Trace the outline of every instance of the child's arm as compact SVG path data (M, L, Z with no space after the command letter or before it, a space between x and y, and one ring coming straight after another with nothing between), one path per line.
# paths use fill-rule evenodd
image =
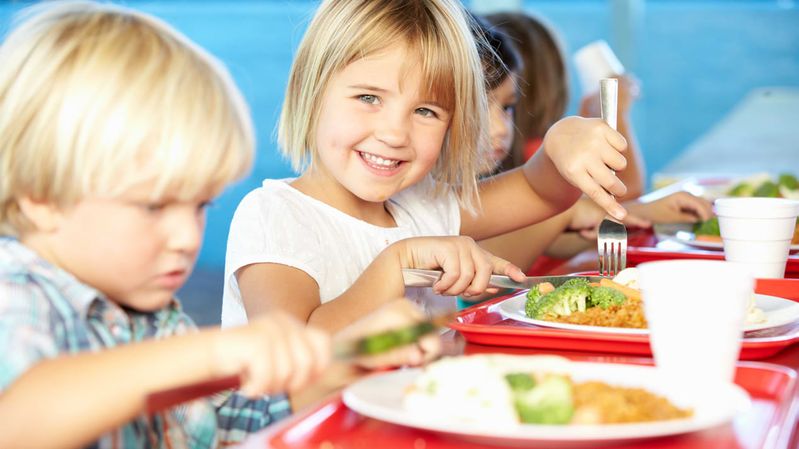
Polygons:
M491 253L503 258L527 271L533 263L550 245L557 237L567 230L575 211L574 205L566 211L539 223L528 226L521 229L480 241L480 245Z
M0 396L0 447L80 447L92 442L105 433L124 424L144 412L146 394L159 390L235 374L242 375L243 392L253 395L295 389L320 374L330 359L329 338L322 332L308 329L284 314L278 313L271 316L253 321L250 325L223 331L214 330L124 346L93 353L84 353L40 361L15 380Z
M474 295L485 292L491 273L505 274L522 281L524 275L519 268L482 250L473 240L467 237L425 237L401 240L389 246L368 266L351 287L337 297L323 304L320 299L319 288L314 279L304 271L284 265L271 263L261 263L248 265L236 271L237 281L248 317L258 316L276 308L287 311L300 320L335 333L393 299L404 296L404 284L401 268L443 269L444 275L433 288L437 293L445 295L458 295L464 293Z
M624 138L599 119L587 119L579 117L566 117L551 127L544 139L544 151L539 151L523 166L481 181L480 190L482 209L478 215L472 215L467 212L462 213L461 234L481 240L511 231L544 220L565 210L577 200L581 190L603 208L619 219L624 218L626 212L614 197L624 195L626 190L624 185L613 172L624 169L626 162L621 152L627 147Z

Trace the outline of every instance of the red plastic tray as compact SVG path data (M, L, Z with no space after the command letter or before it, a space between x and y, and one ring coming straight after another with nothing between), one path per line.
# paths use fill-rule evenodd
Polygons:
M466 309L457 315L456 321L449 326L460 332L469 343L498 346L508 346L556 350L600 352L645 356L652 357L648 335L615 334L547 328L504 318L496 309L496 304L507 298L506 296ZM781 327L748 333L742 343L740 359L751 360L766 358L799 341L799 322ZM758 280L756 292L799 301L799 280L789 279L766 279Z
M628 266L634 266L641 263L660 260L681 259L701 259L724 260L724 253L720 251L701 250L673 241L667 241L659 242L650 229L631 233L628 239L627 262ZM785 278L799 278L799 254L790 254L786 264Z
M797 388L797 374L794 370L776 365L754 362L739 362L735 382L748 391L753 401L753 407L737 416L731 424L685 435L650 439L643 442L603 446L627 448L642 447L657 449L786 449L791 447L791 433L799 413L799 392ZM262 448L285 449L400 449L475 449L489 447L426 431L396 425L365 417L347 409L338 395L317 406L249 438L242 447L249 449Z

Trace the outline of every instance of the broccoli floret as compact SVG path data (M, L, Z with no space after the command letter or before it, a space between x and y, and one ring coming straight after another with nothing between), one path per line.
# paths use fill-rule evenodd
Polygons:
M778 185L786 188L790 190L795 190L799 189L799 179L798 181L795 175L784 173L779 175L778 181Z
M525 304L525 313L530 317L534 317L534 311L537 309L539 300L543 297L543 295L540 290L539 285L535 285L527 292L526 296L527 298Z
M720 236L720 232L719 225L717 216L708 220L694 224L693 230L696 235L701 235Z
M737 184L728 191L727 194L734 197L747 197L752 196L755 190L755 186L745 181Z
M626 300L626 296L618 290L612 288L599 286L592 288L589 300L589 304L591 307L596 306L606 309L612 305L622 305Z
M533 388L536 383L534 378L530 374L526 373L510 373L505 376L506 381L510 387L514 392L518 392L527 391Z
M570 279L562 284L559 288L563 288L567 287L570 288L574 287L579 288L590 288L590 282L585 278L580 277L576 278Z
M521 422L529 424L566 424L571 420L574 410L572 388L570 381L565 376L550 375L528 390L514 390L513 399L515 409Z
M766 181L759 186L753 193L753 197L779 197L780 195L778 185L771 181Z
M528 299L525 306L525 311L529 317L536 319L545 319L548 317L567 316L576 311L585 311L590 293L590 286L588 281L584 277L570 280L558 287L553 291L535 299L531 299L531 295L528 291ZM535 298L535 293L531 294Z

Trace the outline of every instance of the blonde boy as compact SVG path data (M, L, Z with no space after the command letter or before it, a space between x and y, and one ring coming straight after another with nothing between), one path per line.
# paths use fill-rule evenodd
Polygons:
M210 447L237 439L290 412L284 397L248 399L234 394L217 412L208 401L197 401L154 416L144 415L144 397L152 391L233 374L242 376L243 390L248 396L294 389L319 373L329 358L328 338L279 313L232 330L193 332L194 326L172 297L192 270L202 238L206 205L225 185L249 169L253 156L253 133L245 104L224 68L201 49L156 19L120 7L83 2L47 4L33 10L0 47L0 355L0 447L74 447L94 443L100 447Z

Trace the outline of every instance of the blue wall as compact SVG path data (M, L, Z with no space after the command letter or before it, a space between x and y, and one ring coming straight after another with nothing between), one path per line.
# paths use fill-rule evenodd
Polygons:
M618 1L528 1L523 2L524 9L541 14L560 30L567 50L573 51L596 39L604 38L621 51L622 62L634 71L642 83L643 95L634 112L634 118L650 174L657 171L723 116L749 90L762 86L799 86L799 10L791 1L690 1L670 0L632 1L639 6L632 22L618 24ZM317 3L313 1L199 1L127 1L128 5L159 16L179 29L226 63L250 104L255 120L259 144L256 165L251 176L226 191L210 211L205 241L199 263L204 268L217 269L223 266L228 224L240 198L264 178L291 176L291 169L278 155L273 136L292 54ZM23 3L0 3L0 23L5 31L12 15ZM573 93L570 111L574 111L580 93L572 70ZM634 42L619 42L619 29L626 25Z

